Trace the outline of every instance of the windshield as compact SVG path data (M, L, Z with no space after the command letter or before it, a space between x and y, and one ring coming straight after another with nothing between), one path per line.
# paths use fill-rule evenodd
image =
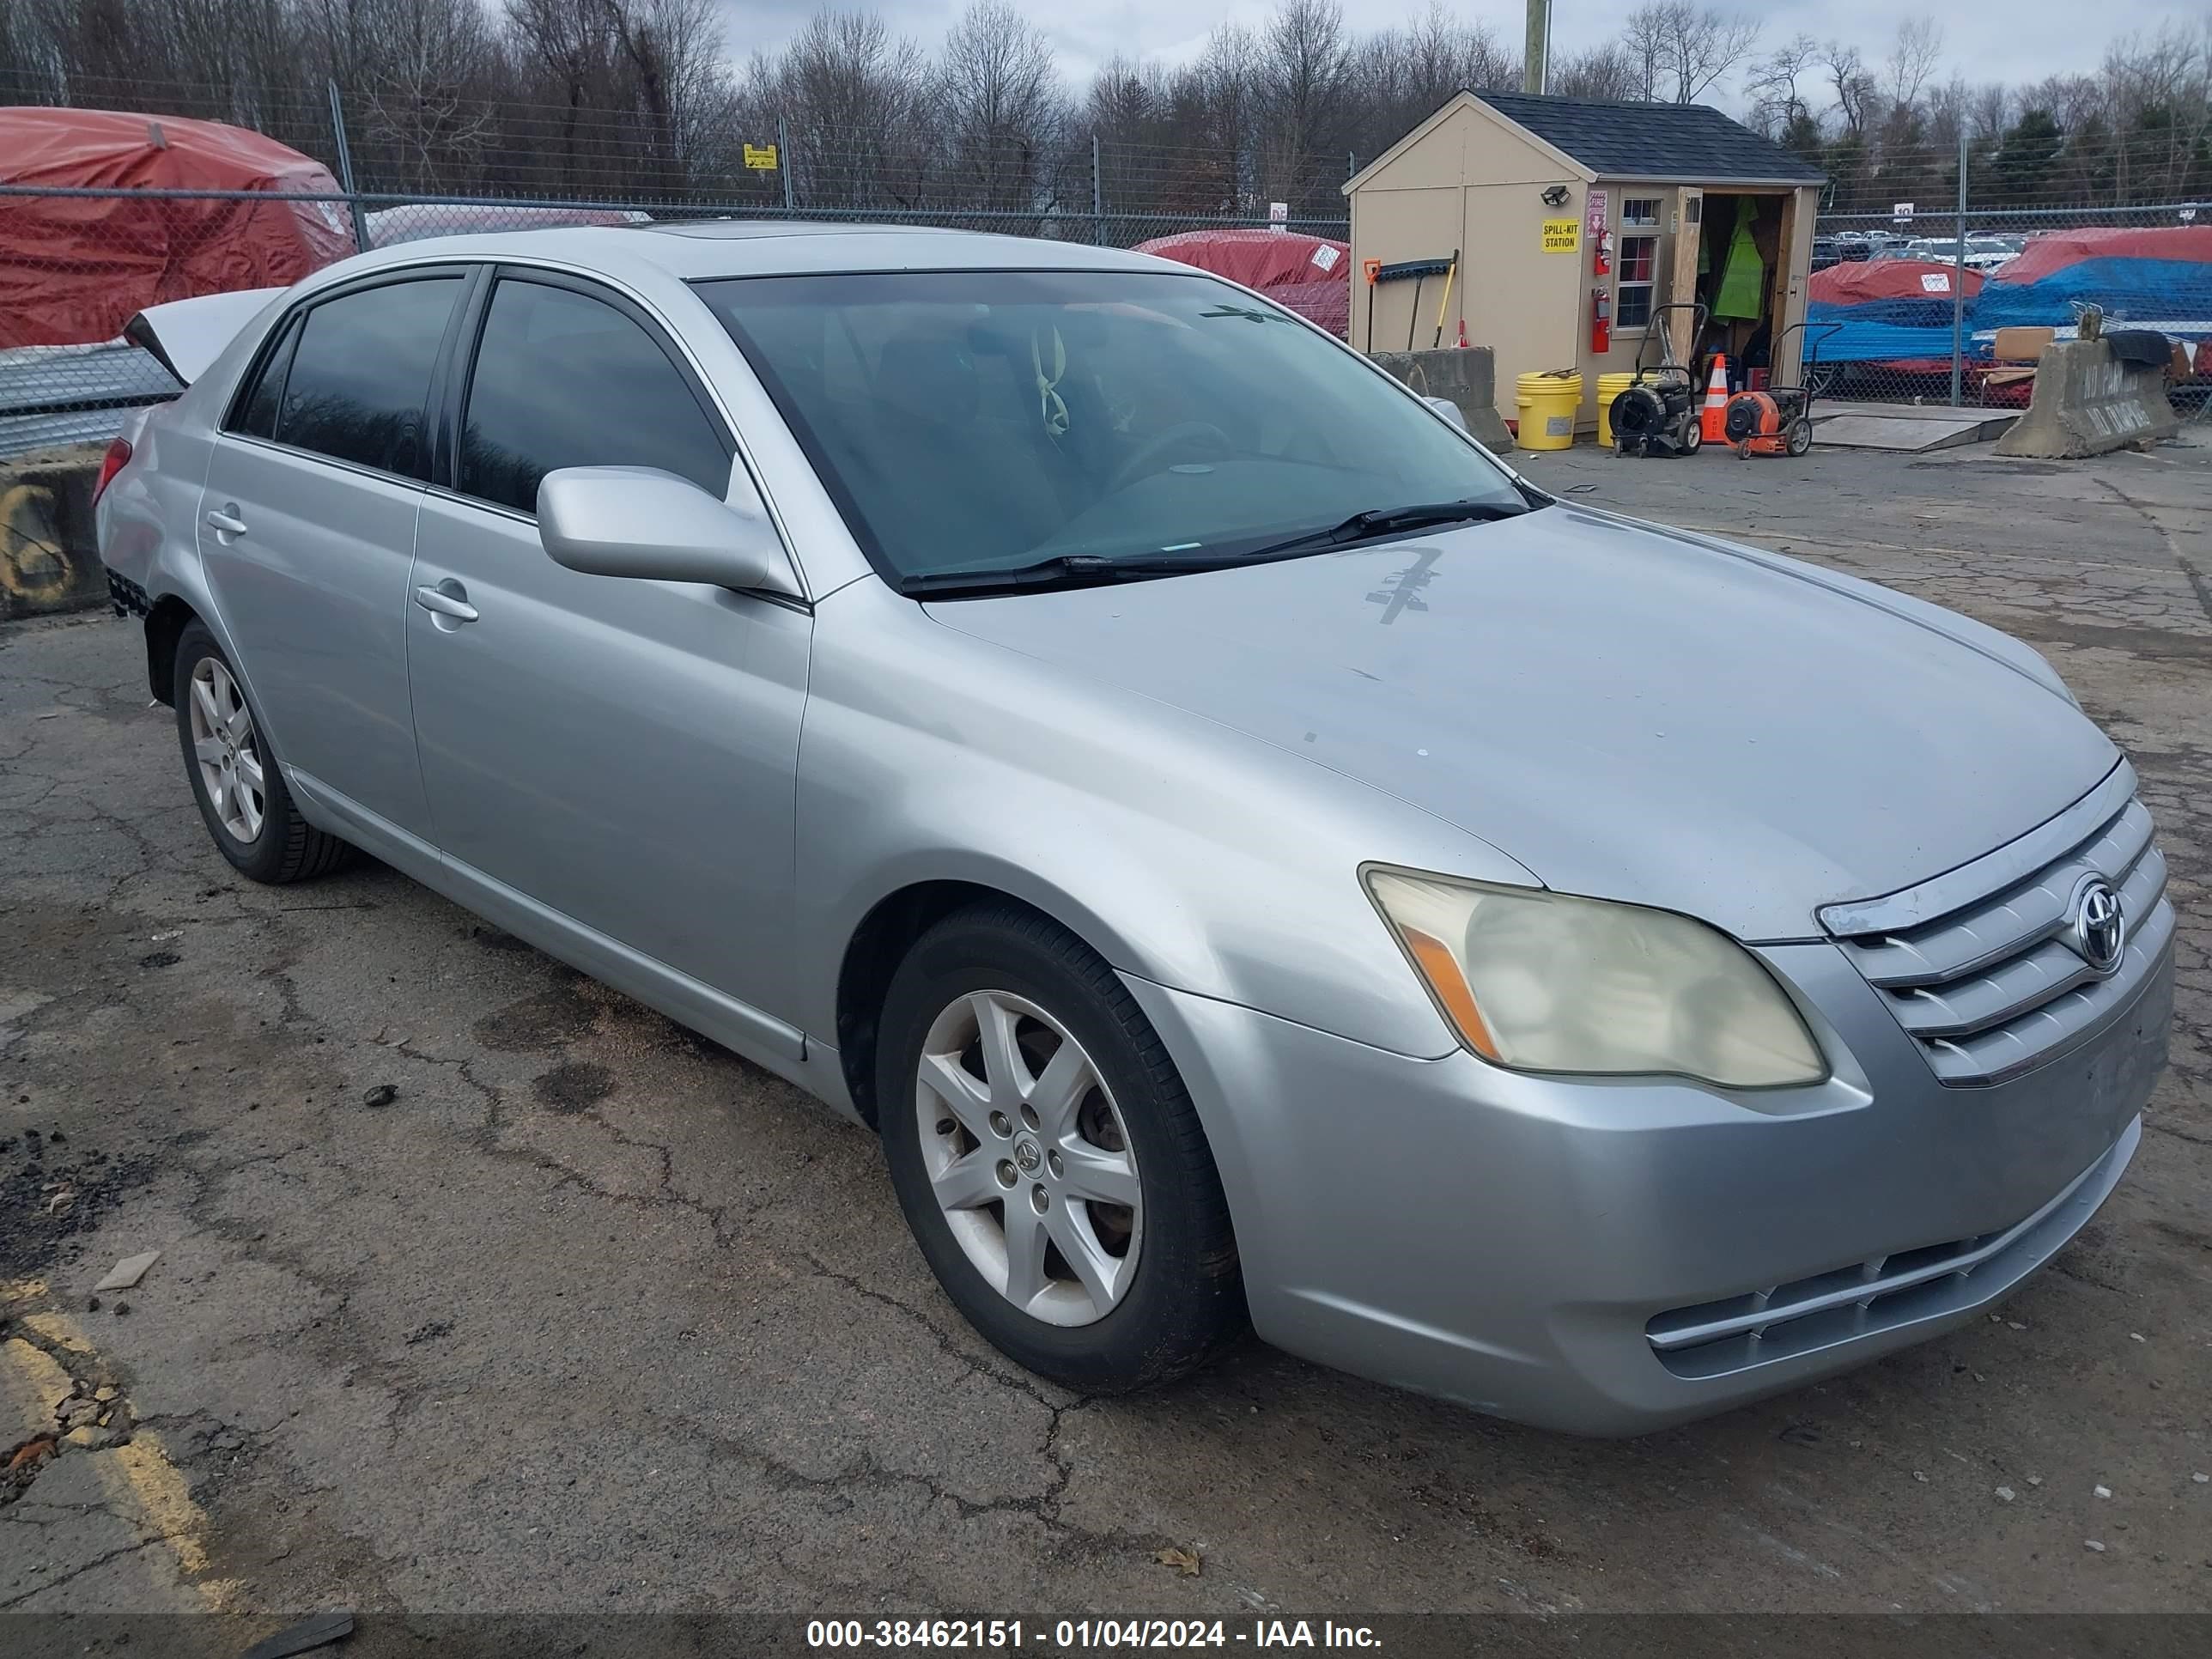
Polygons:
M1376 373L1302 323L1200 273L981 271L736 278L697 285L765 384L879 571L896 584L946 573L1012 569L1059 560L1130 565L1258 554L1373 510L1464 501L1520 511L1528 504L1499 466Z

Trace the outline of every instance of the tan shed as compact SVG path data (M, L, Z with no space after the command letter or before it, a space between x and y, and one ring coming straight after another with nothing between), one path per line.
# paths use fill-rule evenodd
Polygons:
M1804 161L1711 107L1462 92L1350 180L1352 344L1374 352L1469 343L1493 349L1500 415L1513 418L1516 377L1526 373L1575 368L1583 376L1583 430L1595 426L1597 376L1632 369L1648 332L1663 320L1679 358L1688 353L1687 313L1660 313L1673 301L1701 298L1716 310L1695 355L1726 350L1735 385L1755 366L1784 385L1794 380L1804 331L1784 332L1802 320L1820 173ZM1458 269L1449 278L1419 270L1457 254Z

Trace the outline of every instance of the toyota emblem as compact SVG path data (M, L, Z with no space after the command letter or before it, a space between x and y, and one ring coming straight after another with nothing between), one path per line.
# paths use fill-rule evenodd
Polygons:
M2090 967L2100 974L2109 974L2119 964L2125 950L2126 922L2118 894L2103 877L2091 875L2077 889L2073 908L2072 940L2075 948Z

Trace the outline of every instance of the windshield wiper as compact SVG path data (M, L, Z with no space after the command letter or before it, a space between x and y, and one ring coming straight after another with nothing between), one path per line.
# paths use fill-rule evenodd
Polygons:
M1023 566L920 573L902 579L898 590L908 596L956 597L1048 587L1071 587L1225 568L1288 557L1439 525L1509 518L1532 510L1530 505L1492 501L1462 501L1365 510L1326 529L1241 550L1201 551L1115 558L1093 555L1061 555Z
M1353 514L1334 526L1265 545L1244 554L1243 560L1249 561L1342 546L1436 526L1463 522L1488 521L1518 516L1533 509L1531 503L1470 500L1371 509Z
M899 582L899 591L909 596L944 597L1054 586L1076 586L1221 568L1247 562L1249 555L1191 554L1115 558L1094 555L1061 555L1023 566L929 572L907 576Z

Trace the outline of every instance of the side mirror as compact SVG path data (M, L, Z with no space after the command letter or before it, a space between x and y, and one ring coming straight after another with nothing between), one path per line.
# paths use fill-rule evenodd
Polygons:
M656 469L621 465L562 468L546 474L539 483L537 512L541 544L554 561L568 568L596 575L705 583L729 588L797 592L784 550L763 508L749 513L725 503L685 479Z
M1424 401L1446 420L1464 432L1468 429L1464 415L1457 404L1449 398L1435 397L1425 397Z

